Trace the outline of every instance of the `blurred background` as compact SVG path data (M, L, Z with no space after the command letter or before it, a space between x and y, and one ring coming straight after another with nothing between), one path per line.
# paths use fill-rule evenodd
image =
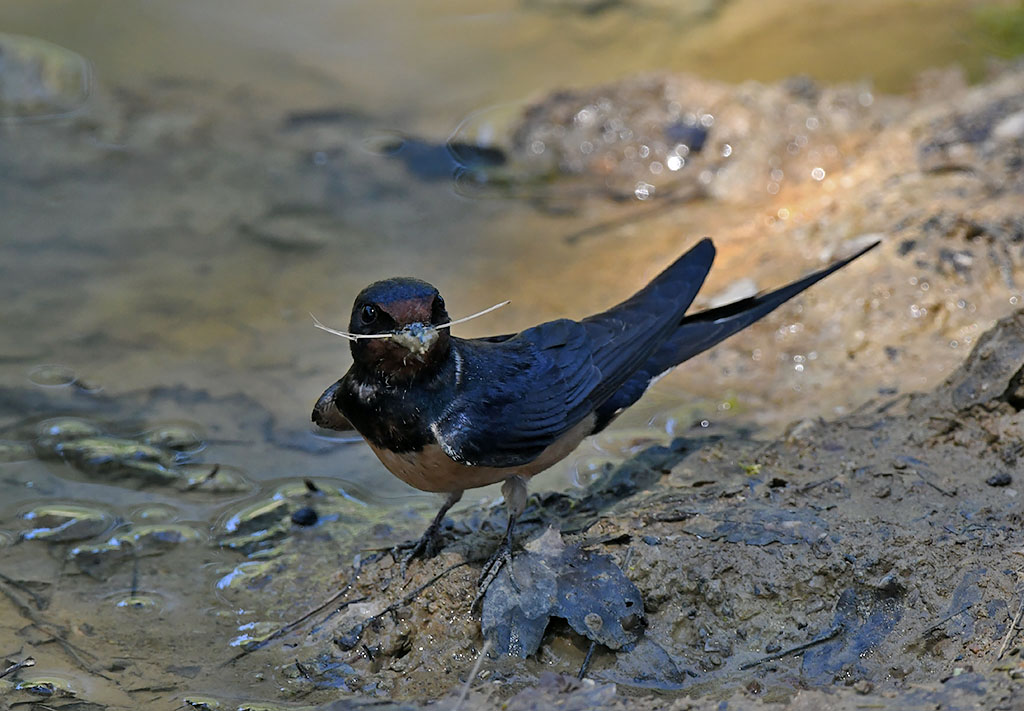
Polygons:
M370 280L412 274L438 285L454 318L510 298L512 305L460 328L462 336L514 331L557 316L580 317L622 300L705 234L715 238L720 257L697 305L717 305L796 278L876 238L887 244L759 324L667 377L618 424L537 481L533 488L573 488L645 445L708 432L778 434L792 421L841 414L870 400L928 388L949 373L991 321L1017 307L1022 224L1013 191L972 192L992 183L1017 186L1024 116L1015 57L1024 45L1024 4L986 1L533 0L415 3L309 0L299 3L4 0L0 13L0 572L51 586L69 619L84 610L115 627L125 608L223 615L230 630L250 621L230 591L239 560L271 550L264 518L281 501L301 500L308 478L354 507L336 515L357 530L376 520L403 521L381 541L409 534L436 502L389 476L360 442L312 431L309 409L350 364L346 343L314 329L309 314L344 328L353 296ZM138 582L142 550L189 571L187 580ZM96 690L98 682L55 655L50 664L66 686ZM0 654L18 648L16 614L3 612ZM226 648L197 636L192 655Z

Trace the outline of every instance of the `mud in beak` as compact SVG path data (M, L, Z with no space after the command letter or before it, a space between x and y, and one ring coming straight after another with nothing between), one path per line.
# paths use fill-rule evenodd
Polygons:
M406 326L401 330L390 336L390 340L402 346L414 355L421 356L427 353L438 339L439 333L438 329L431 325L419 322L415 322Z

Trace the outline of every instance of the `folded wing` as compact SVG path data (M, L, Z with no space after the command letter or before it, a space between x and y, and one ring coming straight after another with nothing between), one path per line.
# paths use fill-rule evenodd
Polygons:
M564 319L542 324L505 340L483 339L468 341L453 338L454 346L461 354L463 387L473 394L463 397L460 393L431 428L440 445L455 460L479 466L512 467L528 463L580 422L592 414L642 367L674 333L710 269L715 253L710 240L702 240L637 294L613 308L578 322Z

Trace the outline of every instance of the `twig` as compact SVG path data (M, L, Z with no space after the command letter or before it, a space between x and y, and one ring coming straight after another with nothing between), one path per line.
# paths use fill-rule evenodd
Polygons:
M924 483L937 491L941 494L948 497L954 497L956 496L955 492L952 492L944 489L923 476L918 472L919 477Z
M839 636L845 630L845 625L839 624L823 635L803 644L795 646L767 656L753 662L750 662L740 666L740 670L747 670L755 667L767 662L803 652L815 646L831 640Z
M577 675L577 680L583 680L585 676L597 644L596 641L592 640L587 653L583 662Z
M955 611L948 614L933 624L918 635L919 639L925 637L937 629L950 620L967 611L977 603L970 603Z
M466 680L459 697L451 711L459 711L468 696L471 686L477 675L484 659L489 652L492 645L491 641L487 639L481 649L469 675Z
M836 479L835 475L826 478L811 482L801 487L799 490L800 493L805 493L821 485L826 484Z
M2 671L0 671L0 679L15 673L21 669L24 668L35 666L36 662L34 658L30 656L19 662L12 664Z
M1024 595L1022 595L1018 611L1002 643L997 656L997 661L1002 659L1010 644L1016 632L1021 629L1020 624L1023 617L1024 619Z
M19 582L8 577L0 572L0 581L10 586L31 597L37 609L42 610L48 606L48 602L45 598Z
M352 641L351 645L343 646L336 638L335 643L345 649L350 649L354 647L366 626L399 609L409 604L425 590L452 571L461 567L469 565L469 561L464 561L446 568L426 582L399 600L393 603L380 612L351 627L342 637L353 638L345 642Z
M291 632L312 617L334 604L344 595L350 591L351 582L320 605L296 619L279 628L262 640L248 646L221 666L227 666L237 661L250 653L261 649L271 642ZM365 596L345 601L339 605L338 610L365 600Z
M304 679L308 680L312 680L312 677L307 668L297 659L294 664L297 670Z
M83 655L96 659L94 655L67 640L63 629L37 615L28 604L16 596L10 587L22 587L6 576L0 575L0 590L15 606L21 614L31 622L33 626L48 635L83 669L96 676L112 681L112 679L97 668L83 659Z

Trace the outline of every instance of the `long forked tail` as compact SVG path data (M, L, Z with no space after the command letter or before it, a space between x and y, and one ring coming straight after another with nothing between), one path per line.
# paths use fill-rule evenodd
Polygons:
M878 246L881 242L876 242L854 254L804 278L771 292L743 299L723 306L684 316L679 326L672 335L616 393L599 408L597 428L602 428L623 409L639 399L653 379L666 371L707 350L762 318L801 292Z

